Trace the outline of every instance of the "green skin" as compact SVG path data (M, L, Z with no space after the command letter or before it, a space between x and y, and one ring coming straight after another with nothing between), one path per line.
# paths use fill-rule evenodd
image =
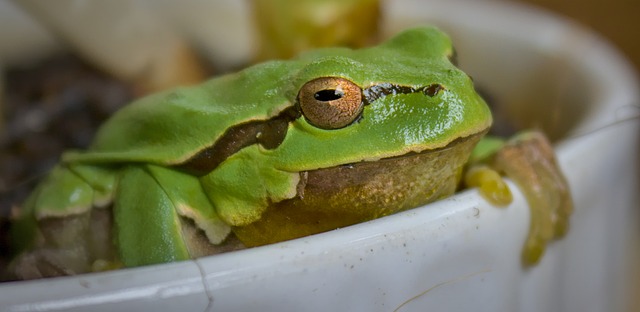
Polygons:
M198 86L177 89L149 96L135 102L121 110L102 126L88 151L65 153L61 162L24 205L24 217L13 230L27 243L38 221L50 217L68 217L113 203L114 225L117 234L115 240L120 260L126 267L188 259L190 255L183 241L179 218L188 217L203 231L211 244L219 244L229 235L233 227L247 225L260 219L269 202L277 202L294 197L300 177L298 172L439 149L458 139L485 132L492 123L491 111L475 90L470 77L455 67L450 61L453 51L450 39L435 28L419 28L406 31L378 46L359 50L333 48L309 52L289 61L272 61L251 67L237 73L210 80ZM275 148L266 148L257 143L236 151L208 173L193 175L177 168L214 144L231 127L253 121L267 120L296 105L297 92L305 83L319 77L343 77L363 89L385 83L417 89L436 84L444 88L433 97L419 92L386 95L365 106L360 119L343 128L327 130L313 126L302 114L289 122L285 139Z

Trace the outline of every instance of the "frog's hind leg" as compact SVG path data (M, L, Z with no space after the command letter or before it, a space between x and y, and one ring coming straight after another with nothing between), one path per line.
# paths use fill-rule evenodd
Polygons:
M90 271L95 256L104 257L113 249L109 239L105 239L104 231L110 232L110 213L106 208L97 213L92 210L95 195L93 187L67 166L60 165L54 168L51 172L23 204L21 216L13 222L11 230L12 247L17 256L11 264L10 269L13 278L27 279L84 273ZM95 247L99 245L104 245L99 253Z

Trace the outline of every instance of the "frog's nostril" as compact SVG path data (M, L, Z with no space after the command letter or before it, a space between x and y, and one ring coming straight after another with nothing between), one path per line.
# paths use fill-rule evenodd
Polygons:
M423 91L425 95L432 97L436 96L440 91L446 89L440 84L433 84L424 88Z

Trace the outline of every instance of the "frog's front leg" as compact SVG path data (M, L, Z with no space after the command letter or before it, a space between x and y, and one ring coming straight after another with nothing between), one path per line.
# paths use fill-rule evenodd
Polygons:
M524 193L530 207L531 217L529 233L523 250L522 259L525 264L534 264L538 262L544 253L546 245L550 240L561 237L567 232L569 217L573 209L572 201L568 184L557 163L552 146L543 134L537 131L528 131L519 134L507 141L499 143L495 142L487 144L487 150L478 152L482 154L475 159L475 163L465 176L465 182L471 186L479 186L484 197L496 197L496 193L500 193L500 187L493 187L502 183L499 179L491 176L490 170L478 169L479 164L484 164L504 174L515 182Z
M116 237L116 243L122 263L127 267L183 260L215 253L214 245L222 242L230 232L230 227L221 220L203 191L198 178L185 173L154 165L130 165L121 172L114 202L114 218ZM202 242L201 235L197 235L199 230L203 230L207 241Z

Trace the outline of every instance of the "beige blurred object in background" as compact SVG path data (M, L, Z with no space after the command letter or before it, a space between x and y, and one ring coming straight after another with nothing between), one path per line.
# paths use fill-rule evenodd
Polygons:
M338 46L361 47L373 44L377 41L378 23L380 16L380 4L378 0L306 0L302 1L280 0L252 0L252 13L255 21L259 44L257 60L261 61L276 58L290 58L305 50L317 47Z
M160 90L177 85L190 84L203 80L207 74L186 39L147 6L133 1L84 1L64 0L53 2L26 0L17 0L16 3L49 28L54 35L73 47L76 52L102 69L117 77L134 83L145 90L152 91Z

